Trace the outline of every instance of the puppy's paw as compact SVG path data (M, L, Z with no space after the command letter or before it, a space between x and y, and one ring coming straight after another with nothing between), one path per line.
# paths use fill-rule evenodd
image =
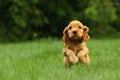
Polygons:
M68 59L70 59L70 62L74 64L78 62L78 60L79 60L77 56L72 56Z

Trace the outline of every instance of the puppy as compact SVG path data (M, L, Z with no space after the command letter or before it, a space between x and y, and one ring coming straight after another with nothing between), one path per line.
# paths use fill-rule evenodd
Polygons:
M76 20L72 21L68 24L67 28L66 26L63 32L63 36L62 39L64 42L63 55L64 53L64 59L63 61L65 65L69 65L74 64L79 62L84 63L88 65L90 64L89 54L88 56L89 51L86 45L86 43L90 38L88 34L89 28L86 26L85 26L80 22Z

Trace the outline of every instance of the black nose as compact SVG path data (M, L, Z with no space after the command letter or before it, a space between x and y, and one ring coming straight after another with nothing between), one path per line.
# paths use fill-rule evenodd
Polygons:
M73 31L73 34L76 34L76 31Z

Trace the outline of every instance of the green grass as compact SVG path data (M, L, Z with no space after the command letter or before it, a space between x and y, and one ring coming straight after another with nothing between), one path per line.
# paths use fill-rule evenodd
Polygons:
M63 42L59 40L55 40L47 39L49 40L42 39L42 40L30 42L13 43L9 44L0 44L0 80L120 80L120 39L118 39L90 40L87 44L88 46L90 51L89 55L91 60L91 64L88 68L86 65L81 64L72 66L71 68L65 68L63 64L63 53L62 55Z

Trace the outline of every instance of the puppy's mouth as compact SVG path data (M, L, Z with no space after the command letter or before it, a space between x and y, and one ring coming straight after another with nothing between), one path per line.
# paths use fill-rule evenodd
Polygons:
M76 39L80 39L82 38L76 35L75 35L71 38Z
M73 35L69 38L75 39L76 40L81 39L81 36L76 34L71 34Z

